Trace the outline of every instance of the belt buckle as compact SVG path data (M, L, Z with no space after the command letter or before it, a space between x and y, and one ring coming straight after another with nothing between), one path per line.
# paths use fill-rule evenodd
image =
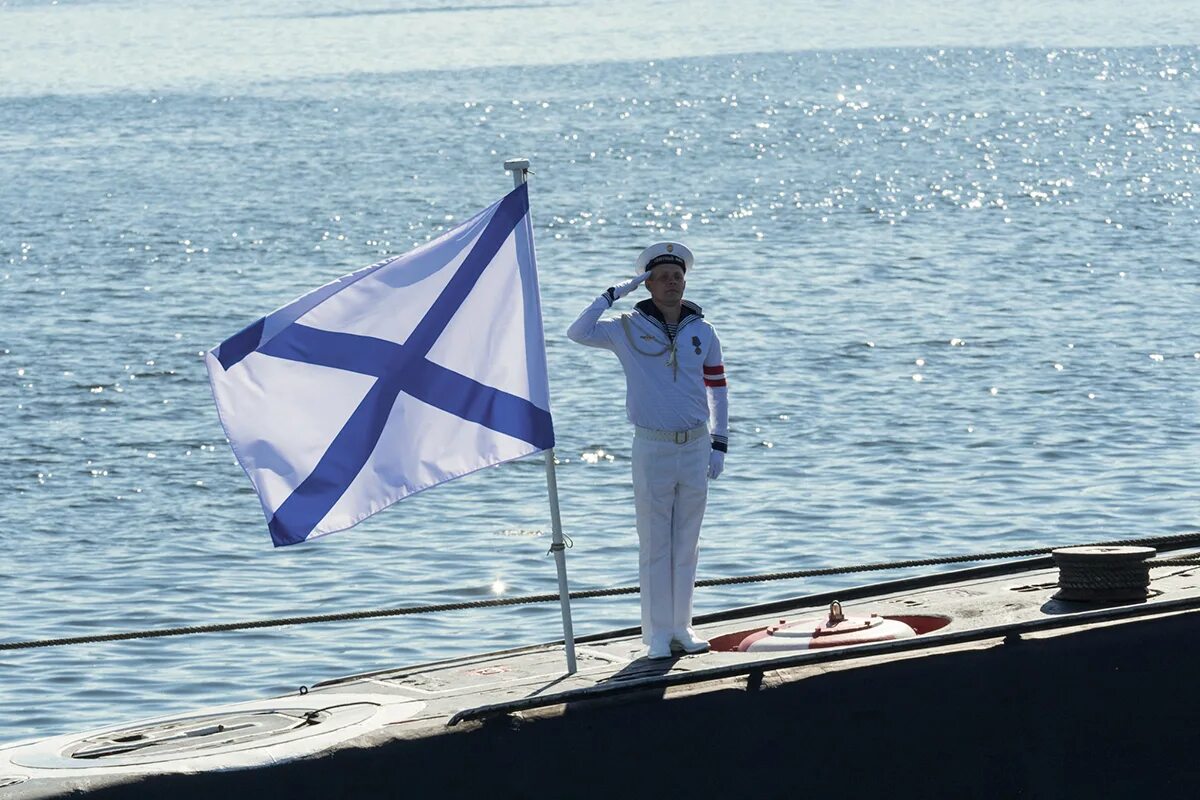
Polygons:
M676 444L683 444L688 441L689 431L678 431L674 433L674 440Z

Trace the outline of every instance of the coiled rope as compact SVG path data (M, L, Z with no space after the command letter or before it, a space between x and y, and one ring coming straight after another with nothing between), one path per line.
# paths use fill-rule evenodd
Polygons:
M559 601L560 595L553 593L474 601L247 621L15 642L0 642L0 651L155 638L345 621L550 602ZM953 564L993 560L1025 558L1050 554L1055 548L1039 548L901 561L862 564L725 578L698 580L696 587L720 586ZM1093 547L1133 545L1200 545L1200 531L1191 533L1131 540L1119 540L1087 545ZM569 599L587 599L637 594L641 589L637 586L570 592ZM1200 563L1186 557L1147 562L1152 566L1171 566Z

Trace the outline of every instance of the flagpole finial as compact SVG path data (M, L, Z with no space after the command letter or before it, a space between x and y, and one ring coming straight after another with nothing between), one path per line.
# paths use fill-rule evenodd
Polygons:
M529 173L530 161L525 158L508 159L504 163L504 169L513 173L514 188L525 182Z

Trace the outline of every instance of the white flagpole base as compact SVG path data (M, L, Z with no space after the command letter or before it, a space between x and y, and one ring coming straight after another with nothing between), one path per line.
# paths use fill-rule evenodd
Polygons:
M552 544L551 549L554 553L557 571L567 664L567 674L574 674L577 670L577 666L565 558L565 546L561 526L556 477L554 451L551 449L546 451L546 462L548 493L550 501L552 528Z

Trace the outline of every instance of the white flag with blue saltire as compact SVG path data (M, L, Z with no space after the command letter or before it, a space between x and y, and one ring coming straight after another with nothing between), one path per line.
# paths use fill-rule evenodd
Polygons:
M256 489L275 545L293 544L350 527L408 495L480 469L551 448L554 444L540 303L526 185L521 186L467 222L421 248L340 278L265 316L210 351L205 359L219 416L234 453Z

